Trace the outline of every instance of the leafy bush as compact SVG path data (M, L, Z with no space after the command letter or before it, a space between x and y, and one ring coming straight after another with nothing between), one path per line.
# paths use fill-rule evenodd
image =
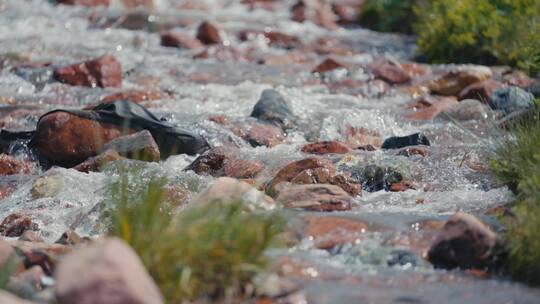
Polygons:
M518 202L514 210L515 216L504 220L507 228L506 246L509 258L509 267L514 278L533 284L540 285L540 239L537 235L540 231L540 129L539 110L535 109L532 113L517 125L514 130L515 140L507 140L500 146L492 163L492 168L502 181L510 185L518 193Z
M500 63L517 65L527 67L532 59L531 48L528 44L532 34L534 36L539 23L540 0L470 0L458 1L434 0L432 1L423 1L414 8L417 20L414 26L415 33L419 36L418 44L421 52L426 56L429 61L442 63L453 62L470 62L488 64Z
M247 211L243 202L228 202L216 201L200 203L185 208L175 216L163 202L163 187L165 180L158 178L150 182L135 195L128 193L127 186L128 178L124 177L113 188L113 200L117 207L114 217L112 233L126 240L136 251L162 291L168 303L179 303L185 300L236 298L242 296L242 291L258 271L264 268L267 262L264 252L276 244L277 237L281 230L283 221L279 216L273 213L255 213Z
M415 1L413 0L368 0L363 4L359 19L360 24L374 30L388 32L395 32L412 33L412 26L414 19L413 8Z

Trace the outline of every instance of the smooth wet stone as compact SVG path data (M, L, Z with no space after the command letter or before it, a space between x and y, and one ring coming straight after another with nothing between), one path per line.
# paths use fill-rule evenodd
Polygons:
M459 103L456 98L452 96L446 97L434 97L430 96L415 101L411 106L414 108L412 113L407 114L405 117L410 120L421 121L432 120L438 116L442 112L449 108L454 106Z
M395 60L391 59L383 59L378 61L371 65L371 68L375 77L386 81L391 84L402 84L410 81L412 78L409 73L405 70L401 64Z
M110 0L58 0L56 1L60 4L69 5L76 5L93 7L94 6L109 6L110 2Z
M518 87L507 87L505 88L501 88L494 91L491 96L491 101L490 106L495 110L501 110L504 114L508 114L522 110L527 110L533 108L535 99L534 95Z
M480 101L485 104L489 104L491 101L491 96L493 92L505 86L504 84L496 80L489 79L481 82L474 83L468 86L461 91L458 97L459 100L471 99L475 99Z
M313 69L311 73L323 73L331 71L337 69L341 68L345 68L346 67L342 64L331 58L327 58Z
M207 21L205 21L199 25L196 38L203 43L208 45L211 44L218 44L222 42L222 38L221 37L218 29L214 24Z
M459 268L482 268L486 266L490 263L496 248L497 242L497 235L485 224L475 217L469 214L459 212L453 215L445 224L432 245L428 252L428 259L435 267L448 269Z
M292 162L281 169L278 172L269 184L266 191L272 196L276 191L275 187L280 183L293 181L292 180L304 171L310 169L322 168L330 171L331 175L335 174L335 169L330 161L314 157L310 157L302 160Z
M480 120L488 117L490 111L489 107L478 100L474 99L465 99L454 105L446 109L437 116L437 118L448 120L450 119L460 121Z
M415 190L417 189L417 185L411 181L407 181L403 180L401 181L396 183L392 183L389 188L389 191L394 192L401 192L409 190Z
M340 187L353 197L361 194L362 190L362 185L354 179L347 177L343 175L336 175L335 169L332 167L319 167L321 168L307 169L303 171L291 180L291 183L296 184L330 184L335 185Z
M65 167L72 167L97 154L102 148L104 144L122 135L122 127L80 117L71 113L59 111L47 114L41 118L37 126L36 133L33 140L36 148L39 152L54 164Z
M133 134L122 136L114 139L103 145L102 150L105 151L115 151L120 155L131 159L135 159L154 162L158 162L160 159L160 150L151 133L147 129Z
M330 249L336 246L349 243L352 244L357 242L368 229L368 225L360 221L351 218L332 216L326 216L322 217L312 216L308 218L306 227L304 229L304 237L313 237L314 247L321 249Z
M170 95L164 92L152 90L138 90L132 89L134 90L127 90L114 93L105 96L100 99L99 103L113 103L117 101L125 100L136 103L140 103L148 101L170 98ZM86 107L86 109L90 109L97 105L91 105Z
M131 303L143 304L150 303L158 304L163 303L163 298L158 288L131 247L119 239L111 238L93 244L87 247L77 250L63 258L60 262L55 273L55 290L58 301L64 304L81 304L108 303L112 304Z
M192 37L187 34L175 32L169 32L171 31L162 33L160 38L162 46L179 48L184 49L195 49L202 48L204 45L196 37Z
M75 231L71 230L66 230L55 243L57 244L68 245L72 246L73 245L77 245L83 242L83 240Z
M216 201L229 202L234 202L243 201L249 209L260 209L267 210L275 208L275 203L273 199L249 184L233 178L225 177L219 178L205 190L198 195L194 200L195 203L204 203Z
M8 155L4 154L0 154L0 175L28 174L32 171L32 166L28 163L24 161Z
M268 122L253 120L248 120L244 121L238 122L232 125L231 130L235 135L243 139L247 142L253 147L264 146L269 147L273 147L281 143L285 140L285 136L281 127L275 125Z
M382 145L380 149L398 149L403 148L408 146L412 146L421 145L430 146L430 143L427 137L421 133L416 133L407 136L399 137L391 137L386 139Z
M489 68L482 66L471 66L467 65L459 68L455 71L451 71L429 84L429 88L432 93L447 96L456 96L468 86L472 84L486 80L492 77L492 73Z
M276 200L281 203L282 203L285 208L295 208L314 211L341 211L350 210L354 201L352 197L342 189L337 186L326 184L308 184L304 185L290 185L281 190Z
M350 148L343 144L339 142L335 141L324 141L320 142L312 143L306 145L301 148L301 151L304 153L324 155L325 154L345 154L350 152Z
M222 147L218 147L207 151L196 159L187 167L183 170L191 170L198 174L205 175L210 175L216 177L226 176L236 178L253 178L265 168L261 162L254 160L248 160L234 155L238 152L234 149L230 149Z
M2 236L13 237L18 237L22 235L25 231L30 230L39 230L38 224L33 222L31 218L22 214L17 213L13 213L4 218L0 225L0 233Z
M72 168L78 171L87 173L92 172L98 172L108 164L115 161L122 159L122 157L117 151L113 150L108 150L94 157L89 158L83 162Z
M262 93L257 103L256 103L250 116L258 119L279 125L284 129L292 128L295 124L297 117L294 115L287 102L278 91L271 89L265 89Z
M54 71L54 76L58 81L72 85L77 86L97 87L98 86L103 88L108 87L120 87L122 84L122 68L120 64L113 55L105 55L95 59L80 63L73 64L65 67L59 68Z

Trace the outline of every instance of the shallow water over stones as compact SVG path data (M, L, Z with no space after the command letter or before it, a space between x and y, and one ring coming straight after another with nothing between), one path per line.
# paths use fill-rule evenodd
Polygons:
M352 244L346 243L327 251L315 248L313 237L301 233L306 217L329 214L294 210L283 210L298 233L298 242L292 249L270 253L278 260L286 260L293 272L282 274L298 283L308 303L537 303L540 291L494 278L486 278L463 271L434 270L423 258L437 231L437 222L443 222L457 210L479 215L497 230L496 222L483 214L487 209L505 204L513 199L512 192L497 183L488 171L488 160L492 147L499 137L489 112L471 116L475 120L438 118L428 121L406 119L415 109L406 106L427 91L427 82L454 66L420 66L408 84L392 85L377 79L370 65L385 57L405 63L415 55L414 38L353 28L326 29L308 21L301 23L291 21L289 9L296 1L276 1L273 12L257 6L252 10L240 1L201 1L155 0L152 8L127 9L120 0L112 0L109 8L56 5L46 0L4 0L0 5L0 127L14 131L33 130L40 115L57 108L81 109L113 94L130 90L158 92L157 97L137 100L166 122L200 133L211 145L238 148L236 157L259 162L264 166L252 183L261 187L288 163L314 156L300 151L308 142L337 141L350 145L351 151L345 154L322 156L331 160L339 173L354 173L357 168L373 165L397 169L405 180L414 182L417 188L401 192L367 191L353 199L352 210L332 213L364 223L367 227ZM0 220L13 213L22 213L32 218L46 241L54 242L69 228L82 235L97 236L105 231L99 216L100 205L107 197L107 186L119 176L113 164L102 172L83 173L72 169L55 168L0 176ZM271 147L253 146L234 133L234 124L245 122L265 89L275 89L285 98L298 120L295 127L286 130L283 141ZM121 64L123 73L122 88L78 87L54 81L54 69L111 53ZM157 163L126 161L127 166L137 167L139 182L155 174L167 176L171 187L186 192L185 200L189 201L214 181L215 177L198 175L185 169L197 156L177 155ZM218 27L222 43L208 48L183 49L161 46L160 30L173 30L195 38L200 22L210 20ZM378 148L387 137L408 135L420 132L425 134L431 143L424 155L404 155L398 150L356 149L369 144ZM238 33L244 30L284 33L298 38L298 47L290 49L279 43L271 44L265 34L242 40ZM311 71L330 56L344 66L321 74ZM15 149L20 159L33 159L22 149Z

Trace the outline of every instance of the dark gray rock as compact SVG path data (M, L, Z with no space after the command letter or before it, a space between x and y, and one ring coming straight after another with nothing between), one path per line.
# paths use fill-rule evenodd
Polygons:
M407 136L399 137L391 137L386 139L383 143L381 147L383 149L398 149L409 146L422 145L430 146L430 143L428 139L424 134L420 133L416 133Z
M509 114L518 111L531 109L534 105L534 95L518 87L509 87L501 88L493 92L491 96L491 100L490 105L492 109L501 111L505 114Z
M295 125L297 118L290 109L287 103L280 93L272 89L267 89L263 91L259 100L254 107L250 116L255 118L273 123L278 125L284 129L292 128Z
M351 173L351 177L361 183L364 190L369 192L373 192L383 190L388 190L391 184L399 182L403 180L403 176L401 172L394 168L390 167L383 167L375 165L370 165L363 167L349 168L345 168L345 171L349 171Z

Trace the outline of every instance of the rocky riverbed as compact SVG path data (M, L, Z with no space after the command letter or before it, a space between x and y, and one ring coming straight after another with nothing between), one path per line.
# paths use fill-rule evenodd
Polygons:
M465 65L431 65L415 62L415 37L373 32L353 25L361 1L153 0L75 0L71 1L5 0L0 2L0 126L3 130L0 141L0 233L5 237L0 247L0 262L13 246L25 258L25 266L11 282L11 291L37 302L51 302L55 293L66 303L77 303L66 281L76 260L61 257L83 238L97 238L108 230L98 211L108 195L107 186L118 179L117 161L137 168L141 182L157 175L168 177L167 197L181 208L201 195L212 198L241 197L257 208L279 210L288 220L291 241L290 248L270 252L278 279L264 283L271 290L295 286L271 301L291 303L538 303L540 291L511 281L503 275L484 271L494 263L502 228L495 218L514 198L512 192L496 180L489 170L489 158L496 144L505 136L500 126L507 116L528 107L533 98L525 90L535 82L512 68ZM117 263L110 251L127 249L113 242L88 251L81 261L102 253L106 262ZM152 302L153 289L143 296L133 290L132 301ZM164 124L174 130L174 139L162 140ZM124 125L127 106L130 124ZM139 282L141 288L153 283ZM55 272L57 259L62 266ZM126 129L131 135L120 137Z

